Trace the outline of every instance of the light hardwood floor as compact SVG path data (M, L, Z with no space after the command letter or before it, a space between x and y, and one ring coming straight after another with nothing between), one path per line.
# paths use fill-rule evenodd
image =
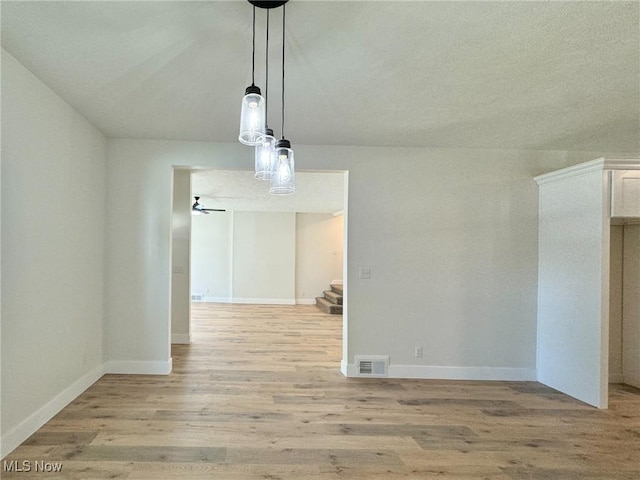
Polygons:
M640 390L621 386L613 387L609 411L600 411L536 383L352 379L343 378L338 369L341 356L341 316L323 314L313 306L286 307L209 304L193 305L193 345L173 347L174 372L168 376L138 376L106 375L4 460L31 461L32 472L0 474L3 479L127 479L131 480L196 479L254 480L423 479L627 479L640 480ZM62 462L61 474L34 472L34 461Z

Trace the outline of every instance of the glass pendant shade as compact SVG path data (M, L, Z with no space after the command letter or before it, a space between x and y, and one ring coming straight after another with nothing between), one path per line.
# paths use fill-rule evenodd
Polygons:
M255 151L255 178L262 180L270 180L276 161L276 149L275 151L276 141L272 129L267 128L261 143L256 146Z
M240 142L246 145L255 146L261 143L265 133L265 102L258 87L251 86L246 89L246 93L242 101L241 117L239 139Z
M275 195L289 195L295 193L295 178L294 153L290 146L290 142L284 139L277 142L276 149L276 163L272 174L269 193Z

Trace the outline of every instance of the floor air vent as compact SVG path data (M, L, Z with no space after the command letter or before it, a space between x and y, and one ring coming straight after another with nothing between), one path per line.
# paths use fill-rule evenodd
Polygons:
M388 356L355 356L356 368L356 375L360 377L387 377L389 358Z

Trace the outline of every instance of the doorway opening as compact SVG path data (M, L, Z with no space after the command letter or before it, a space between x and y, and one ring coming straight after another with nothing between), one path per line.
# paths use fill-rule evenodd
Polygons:
M239 303L265 305L314 304L332 284L341 283L345 290L343 305L343 350L346 343L347 304L346 293L348 171L296 171L296 194L280 197L268 194L268 185L254 178L251 171L174 168L172 231L172 343L192 343L190 312L191 302ZM199 202L204 208L225 210L204 215L190 215L194 196L200 196Z
M640 389L640 267L640 223L616 219L612 219L610 240L609 323L609 383L618 384L626 384Z

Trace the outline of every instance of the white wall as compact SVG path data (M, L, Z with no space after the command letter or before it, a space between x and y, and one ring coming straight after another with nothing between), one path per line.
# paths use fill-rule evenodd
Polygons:
M314 303L316 297L322 296L324 290L328 290L331 282L335 280L342 280L343 272L343 230L344 216L340 215L309 213L298 213L296 217L296 262L295 267L296 289L296 300L300 303L307 301Z
M623 290L623 372L624 382L640 388L640 225L634 224L624 226L624 267Z
M209 155L220 161L225 168L230 168L238 152L230 146L213 152L207 143L165 142L137 140L109 139L107 147L108 160L107 173L107 228L106 287L107 319L106 325L107 351L110 368L139 373L165 373L171 370L170 339L170 301L171 195L173 166L206 165L214 161Z
M343 215L335 217L331 214L301 213L295 214L295 248L291 248L291 214L274 216L272 212L222 212L193 217L192 238L192 293L204 295L204 301L223 302L239 302L292 303L291 283L295 281L296 301L302 303L315 303L315 298L328 288L331 280L342 280L343 238ZM240 263L236 267L245 273L234 276L233 258ZM287 230L286 241L282 242L283 228ZM282 225L281 218L286 218L287 226ZM295 265L291 261L292 251L295 255ZM273 262L268 267L266 262Z
M173 179L172 252L171 310L171 343L191 344L190 321L190 267L191 207L192 203L191 196L191 172L186 169L175 169Z
M105 216L106 139L98 130L3 50L2 55L2 225L2 397L1 406L2 428L2 457L102 375L103 356Z
M295 213L257 212L234 212L233 221L233 270L232 274L233 302L248 303L258 303L295 304L295 278L293 274L295 270Z
M610 226L605 206L606 193L604 171L598 170L540 184L539 273L537 377L539 381L588 403L603 408L607 406L609 315L608 267Z
M193 217L192 224L191 255L192 268L191 272L192 280L191 293L204 295L206 301L219 302L230 302L232 294L232 256L233 234L233 212L213 212L208 215L198 215Z
M295 145L298 169L349 170L347 285L350 300L345 318L346 363L353 363L353 355L380 354L391 355L392 375L479 378L535 378L535 357L538 245L537 189L531 177L597 156L591 153L539 152ZM108 139L109 212L107 297L109 357L162 364L169 360L169 317L170 197L172 165L225 169L253 169L251 150L236 143L223 144L125 139ZM357 274L359 266L370 266L373 278L360 281ZM424 347L424 357L416 360L413 355L417 342Z
M1 333L2 329L2 276L0 273L0 409L1 411L2 391L2 337ZM2 269L1 267L2 263L2 208L2 166L4 154L0 156L0 272ZM6 452L3 446L4 441L3 438L4 433L2 419L2 415L0 410L0 460L4 457ZM0 132L0 146L2 143L2 134L5 132ZM0 105L2 104L2 100L0 100ZM2 55L6 52L2 51Z

